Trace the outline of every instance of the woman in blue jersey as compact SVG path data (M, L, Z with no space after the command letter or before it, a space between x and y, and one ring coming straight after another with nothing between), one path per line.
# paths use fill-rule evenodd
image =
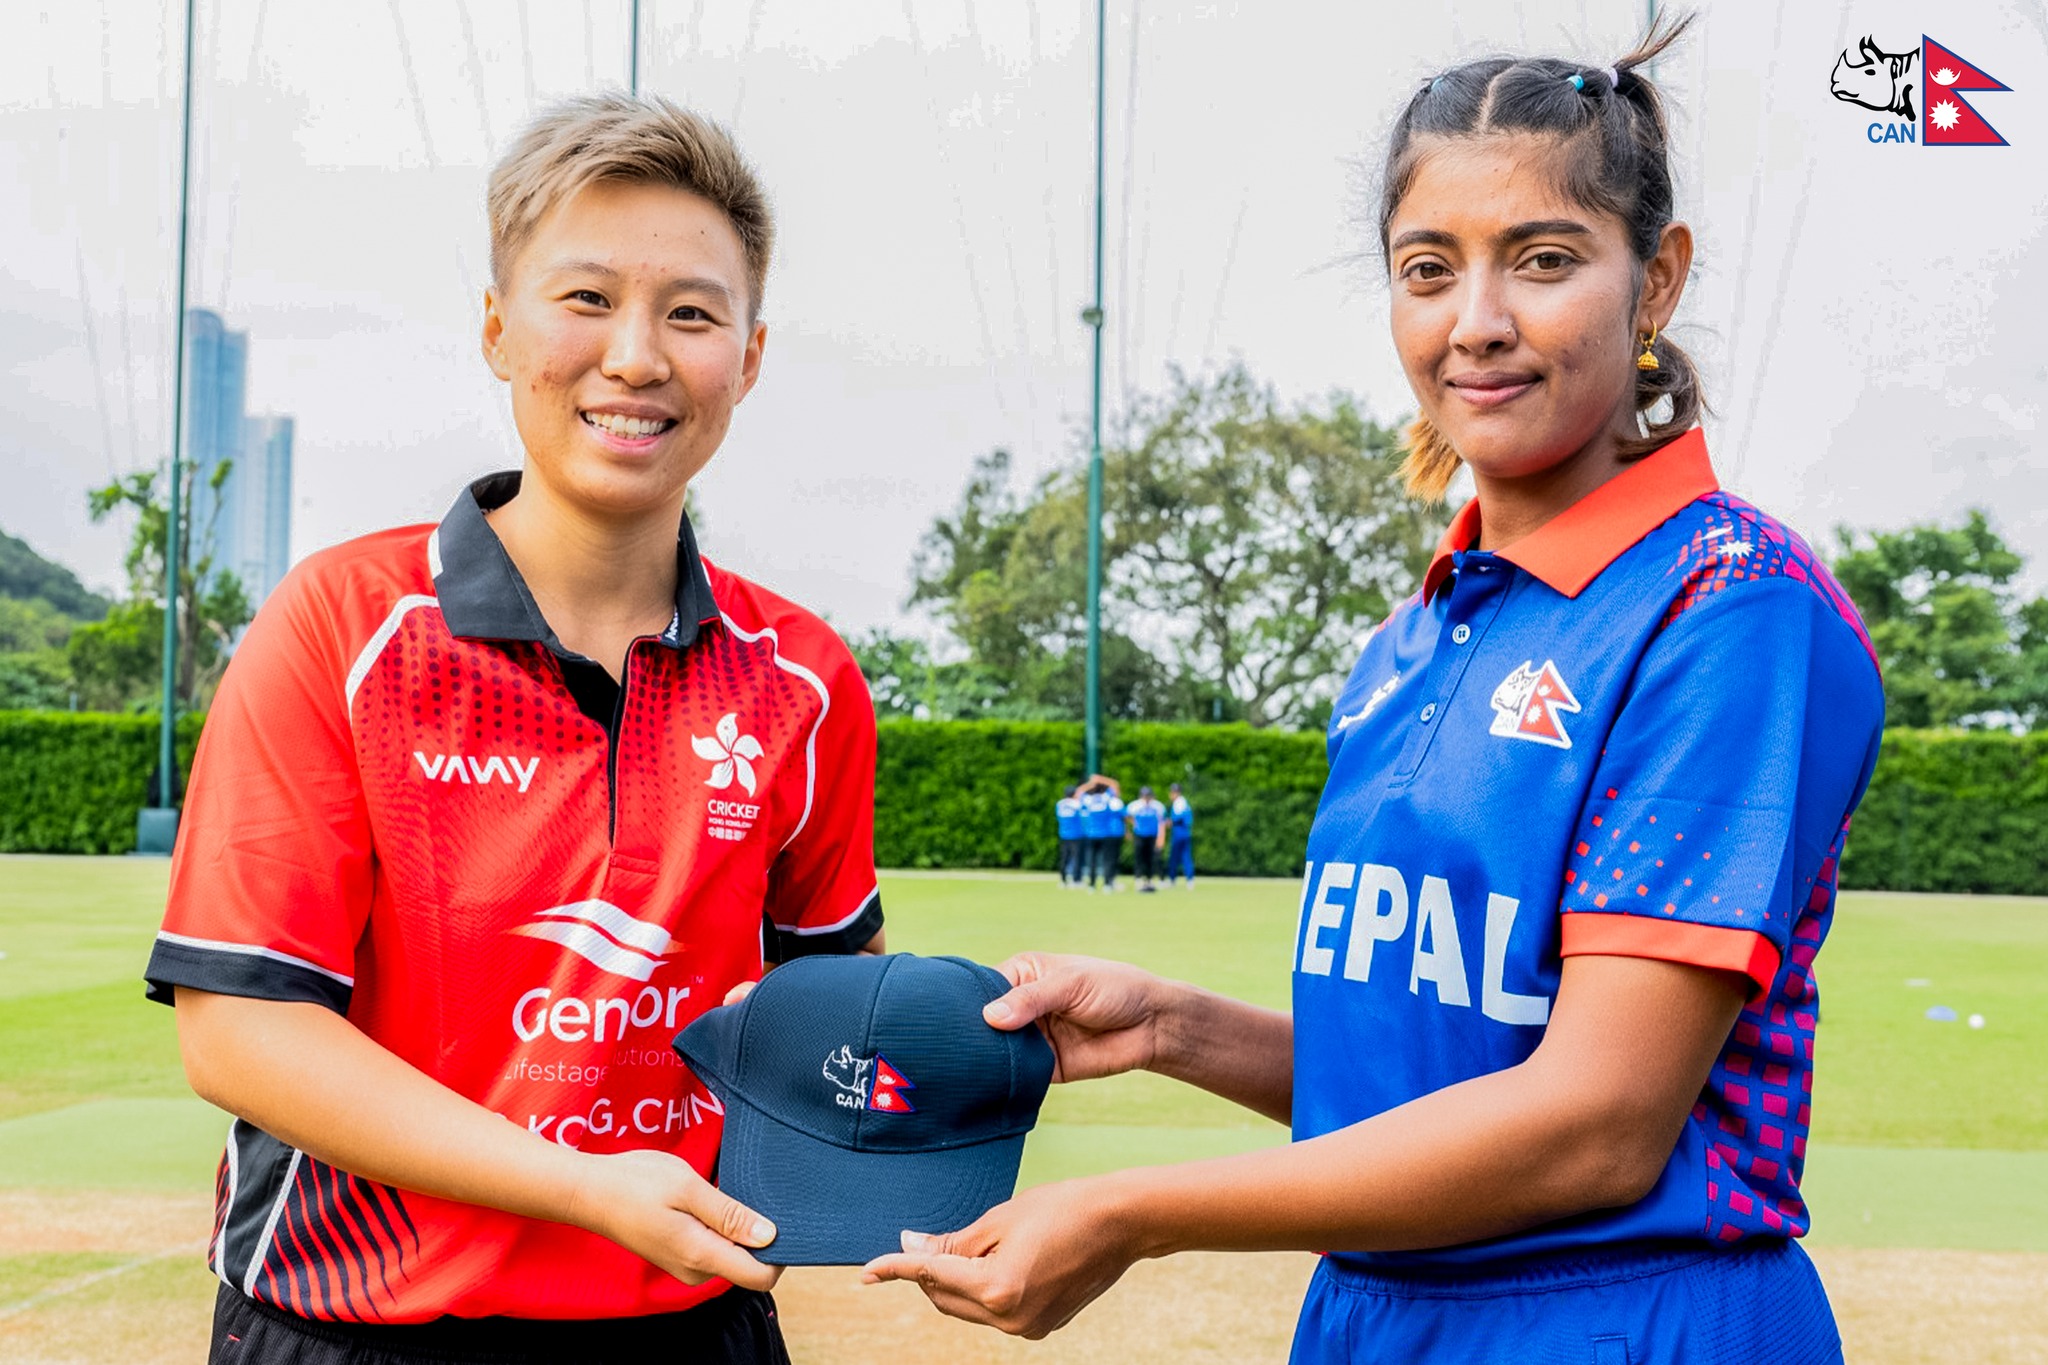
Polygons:
M916 1279L942 1310L1035 1337L1063 1325L1140 1258L1197 1248L1324 1251L1300 1318L1295 1361L1835 1362L1842 1357L1826 1294L1797 1243L1817 1004L1813 963L1830 923L1841 838L1875 759L1883 707L1876 669L1853 608L1797 536L1718 487L1696 419L1702 404L1693 365L1667 337L1691 263L1692 233L1674 218L1665 115L1643 68L1686 26L1665 25L1612 67L1531 58L1469 62L1418 85L1391 133L1381 217L1393 335L1421 412L1409 440L1411 485L1440 497L1461 465L1474 482L1421 587L1370 639L1333 712L1329 779L1307 848L1289 1013L1260 1009L1115 963L1029 953L1006 965L1017 988L987 1009L991 1024L1045 1029L1067 1082L1143 1067L1202 1086L1294 1127L1282 1150L1032 1188L964 1230L922 1229L869 1277Z

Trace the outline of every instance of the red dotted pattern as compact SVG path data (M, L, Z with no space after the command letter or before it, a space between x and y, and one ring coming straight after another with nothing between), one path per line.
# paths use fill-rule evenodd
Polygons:
M1606 814L1594 813L1589 820L1592 837L1575 842L1566 868L1564 911L1603 910L1668 918L1678 915L1678 902L1664 897L1682 896L1702 880L1721 889L1706 893L1705 905L1694 905L1689 920L1770 934L1769 886L1759 881L1742 888L1755 894L1747 899L1715 876L1713 836L1700 826L1681 830L1672 815L1645 814L1630 828L1626 844L1621 823L1611 823ZM1589 807L1612 803L1621 794L1612 786L1589 797ZM1691 806L1688 813L1695 820L1710 819L1704 806ZM1730 834L1730 826L1721 824L1718 834ZM1673 812L1680 803L1664 803Z
M707 623L687 650L643 639L630 650L616 757L603 727L582 714L555 658L542 644L456 639L434 604L407 610L361 680L351 714L363 794L373 826L380 876L351 1015L361 1027L444 1084L514 1119L587 1115L600 1098L615 1116L667 1116L683 1099L686 1074L667 1058L672 1033L760 970L761 921L777 859L807 813L814 743L827 709L822 669L843 682L844 649L821 623L725 575L713 580L733 620ZM549 940L516 933L545 909L598 898L669 934L672 946L645 987ZM407 1291L438 1304L506 1270L492 1237L526 1236L517 1220L436 1202L419 1216L426 1271ZM570 1016L572 1036L515 1037L515 1018L539 1032L536 999L637 1000L642 990L687 993L672 1021L595 1036L594 1012ZM583 1150L662 1147L709 1171L718 1147L719 1123L696 1115L687 1126L582 1132ZM751 767L751 791L736 766L724 787L709 785L718 764L696 751L732 715L733 751ZM535 1074L537 1069L572 1065L605 1071L594 1085ZM873 888L871 860L859 896Z

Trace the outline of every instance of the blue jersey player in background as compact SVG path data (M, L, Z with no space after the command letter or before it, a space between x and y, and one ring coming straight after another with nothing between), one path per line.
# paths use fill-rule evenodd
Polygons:
M1449 527L1420 587L1368 641L1333 710L1328 781L1311 831L1292 948L1293 1011L1264 1010L1119 964L1030 953L1004 964L1014 989L984 1012L996 1027L1043 1026L1065 1082L1148 1066L1293 1125L1285 1148L1033 1187L976 1221L869 1265L875 1278L914 1278L943 1310L1033 1336L1057 1329L1141 1257L1199 1248L1324 1251L1296 1329L1294 1362L1586 1362L1590 1365L1836 1365L1842 1349L1823 1287L1797 1241L1811 1221L1801 1193L1820 1015L1816 965L1831 923L1842 842L1875 763L1884 703L1870 643L1844 593L1797 535L1720 486L1696 420L1703 404L1693 365L1666 336L1692 264L1691 231L1674 219L1664 110L1645 68L1686 24L1668 22L1612 66L1533 58L1472 61L1422 83L1403 101L1389 145L1380 222L1395 346L1420 408L1405 468L1411 488L1439 498L1462 467L1476 490Z
M1080 788L1078 793L1082 811L1088 887L1094 891L1099 879L1104 893L1113 893L1126 831L1126 807L1120 796L1120 784L1115 779L1094 773Z
M1076 786L1069 784L1055 804L1055 812L1058 846L1058 870L1062 887L1080 886L1084 878L1081 856L1084 839L1084 817Z
M1173 885L1183 876L1191 889L1196 877L1192 849L1193 811L1179 783L1169 784L1168 819L1168 842L1165 875L1169 887Z
M1134 871L1141 894L1154 892L1164 838L1165 808L1156 798L1151 787L1141 786L1138 799L1128 805L1127 811L1133 843Z

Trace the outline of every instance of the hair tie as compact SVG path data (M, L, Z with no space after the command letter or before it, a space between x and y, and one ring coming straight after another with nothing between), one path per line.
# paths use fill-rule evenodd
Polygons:
M1568 82L1573 85L1575 91L1583 92L1584 88L1584 81L1582 76L1576 72L1567 77Z
M1620 75L1615 66L1600 68L1609 79L1611 89L1618 91Z

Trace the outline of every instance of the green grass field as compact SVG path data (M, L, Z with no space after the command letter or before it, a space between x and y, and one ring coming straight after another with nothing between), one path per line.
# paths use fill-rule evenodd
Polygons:
M2048 901L1847 894L1819 965L1823 1015L1809 1185L1818 1244L2048 1252ZM206 1191L226 1120L187 1092L178 1068L171 1012L143 1001L138 977L160 909L167 865L151 860L0 857L0 1188ZM1059 891L1048 877L899 874L884 878L892 947L995 961L1026 947L1119 957L1261 1003L1284 1004L1296 889L1292 883L1207 879L1195 891L1109 897ZM1240 1150L1285 1140L1283 1130L1221 1101L1152 1076L1138 1075L1056 1091L1027 1150L1025 1180ZM0 1260L0 1304L54 1271ZM1986 1017L1983 1029L1925 1019L1935 1004Z

